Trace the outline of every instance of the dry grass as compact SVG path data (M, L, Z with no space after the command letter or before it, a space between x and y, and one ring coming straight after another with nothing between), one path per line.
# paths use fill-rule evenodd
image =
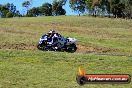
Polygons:
M81 17L74 17L70 16L72 17L48 17L28 18L23 18L5 19L1 19L0 23L0 30L1 36L0 41L1 39L1 44L0 49L4 48L9 45L9 49L10 48L12 49L10 46L14 47L16 46L17 48L15 49L24 49L23 47L27 47L26 49L31 49L32 46L33 50L35 47L34 47L37 43L42 34L46 33L49 29L55 29L60 33L65 36L67 36L74 37L78 39L78 44L79 52L91 52L110 53L116 53L121 54L119 53L131 54L132 52L132 48L130 48L132 45L132 24L131 20L116 19L102 18ZM20 42L20 46L19 44ZM83 45L83 49L82 47Z
M101 18L94 18L83 16L85 17L67 16L59 16L55 17L46 17L24 18L0 19L0 88L63 88L81 88L76 82L75 78L79 67L81 65L85 68L87 73L90 74L128 74L132 75L132 20L117 19ZM50 29L54 29L66 37L74 37L78 40L77 43L78 50L74 53L58 52L44 52L40 51L35 47L38 42L40 37ZM98 84L99 85L93 84L81 86L83 88L132 88L132 83L128 84Z

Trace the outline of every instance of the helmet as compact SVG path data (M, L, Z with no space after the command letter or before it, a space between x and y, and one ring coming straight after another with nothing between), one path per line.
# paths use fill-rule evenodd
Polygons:
M50 30L47 34L50 36L56 32L54 30Z
M47 33L55 33L55 30L51 30Z

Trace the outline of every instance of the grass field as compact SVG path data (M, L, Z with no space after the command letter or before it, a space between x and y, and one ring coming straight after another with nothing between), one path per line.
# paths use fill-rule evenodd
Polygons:
M132 83L128 84L92 84L81 86L76 83L76 75L78 72L78 67L81 66L85 69L87 74L128 74L132 75L132 20L117 19L103 18L95 18L83 16L82 17L72 16L58 16L56 17L47 17L25 18L8 18L0 19L0 88L132 88ZM77 39L77 45L78 49L75 53L59 52L46 52L40 51L35 47L41 36L52 28L54 28L58 32L66 37L73 37Z

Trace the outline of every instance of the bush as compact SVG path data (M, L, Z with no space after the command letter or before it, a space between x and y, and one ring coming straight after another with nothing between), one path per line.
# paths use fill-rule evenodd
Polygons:
M6 14L6 18L10 18L13 17L13 13L9 12Z

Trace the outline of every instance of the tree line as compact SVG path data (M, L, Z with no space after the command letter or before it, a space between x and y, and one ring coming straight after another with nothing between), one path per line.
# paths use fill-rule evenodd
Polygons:
M7 18L12 17L15 16L13 17L17 16L21 16L20 12L16 9L16 7L13 3L9 4L11 3L8 3L4 5L0 4L0 16L3 18Z
M80 15L81 14L91 15L96 17L97 16L106 16L110 17L112 16L116 18L127 18L131 19L132 17L132 0L69 0L69 7L74 11ZM48 3L47 2L42 4L42 5L38 7L34 7L30 8L31 4L31 1L27 0L22 3L22 7L25 8L26 8L26 14L20 14L20 11L17 10L15 5L12 3L8 3L4 5L0 4L0 15L2 18L9 17L15 17L20 16L18 17L24 16L28 17L45 16L53 16L64 15L66 14L66 10L62 7L66 4L67 0L53 0L52 4Z
M52 4L48 3L47 2L42 4L42 6L30 8L31 4L32 3L28 0L26 2L25 0L22 4L22 7L25 8L26 8L26 14L20 14L20 11L17 10L15 5L13 3L9 4L11 3L8 3L4 5L0 4L0 14L1 18L5 18L16 17L23 17L21 16L25 17L29 17L44 16L53 16L64 15L66 14L66 10L64 9L63 8L63 7L66 3L67 0L54 0Z
M107 15L105 14L109 15L109 18L112 14L116 19L116 17L119 18L123 18L121 17L126 18L126 17L128 18L132 18L132 0L70 0L70 8L79 13L79 14L81 13L88 12L89 15L97 16L102 15Z
M65 15L66 14L66 10L62 8L64 7L63 6L67 3L66 2L65 0L58 0L60 1L54 0L52 4L45 2L47 3L42 4L42 6L38 7L34 7L28 10L29 5L30 7L30 2L28 1L23 2L22 5L23 7L27 8L27 12L26 16L30 17L43 16L41 15L48 16L52 16Z

